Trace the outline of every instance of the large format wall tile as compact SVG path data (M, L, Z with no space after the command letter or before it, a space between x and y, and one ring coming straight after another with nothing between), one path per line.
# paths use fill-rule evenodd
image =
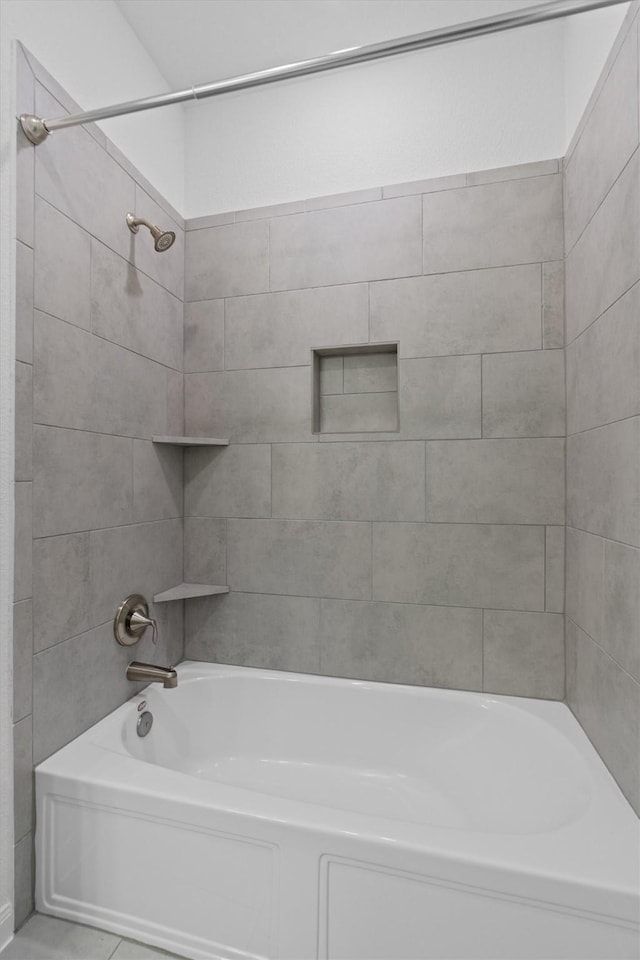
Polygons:
M183 339L182 302L105 246L92 240L91 303L92 331L104 338L175 369L182 370Z
M35 195L34 187L35 167L35 148L18 127L17 134L16 177L16 238L32 247L34 242L34 217ZM24 113L35 114L35 79L19 41L16 45L16 115Z
M18 601L32 596L32 537L33 515L33 483L20 481L14 484L15 498L14 552L14 600Z
M185 489L185 516L212 517L269 517L271 512L271 447L267 444L249 444L215 448L196 448L185 451L184 477Z
M640 281L567 347L567 431L571 434L627 417L640 414Z
M431 442L427 444L427 520L437 522L558 524L564 523L564 439L522 439L518 440L483 440Z
M288 595L331 597L350 599L371 599L371 527L370 523L312 521L250 520L228 520L228 541L227 554L228 582L233 590Z
M33 834L28 834L14 846L14 921L16 929L20 927L34 910L34 867Z
M131 650L116 643L113 637L113 627L111 620L79 636L71 638L34 656L34 762L38 763L130 698L141 687L126 680L126 667L131 658ZM171 662L180 654L181 640L176 641L177 631L172 638L164 636L161 628L157 648L152 646L149 630L136 648L136 657Z
M137 522L167 519L183 516L183 457L181 449L163 445L156 445L149 441L135 440L133 446L133 520Z
M561 614L486 610L484 614L484 691L548 699L562 699L564 695L564 618Z
M188 583L200 583L216 585L225 585L227 580L226 567L226 520L207 517L185 517L184 522L184 580Z
M359 520L424 520L425 514L424 445L418 442L398 443L286 444L273 446L273 516L292 519Z
M167 368L108 341L45 314L36 312L34 330L34 417L36 423L135 437L146 437L167 432ZM88 371L90 375L79 375L77 371Z
M16 361L15 368L15 481L27 481L32 479L32 436L33 414L33 381L31 365Z
M34 292L34 304L36 308L88 330L91 326L90 302L91 288L91 238L84 230L42 199L36 198L36 222Z
M31 363L32 359L33 335L33 321L34 307L33 303L34 285L34 255L32 249L20 242L16 242L16 360Z
M421 273L421 214L419 196L342 207L274 219L270 226L270 265L271 289L278 290L319 286L414 275Z
M640 150L637 150L592 218L574 247L568 253L566 263L566 327L568 344L640 278L640 231L638 227L640 204Z
M548 612L562 613L565 609L565 526L546 526L545 558L546 587L545 608Z
M640 497L638 491L638 464L640 460L640 416L594 429L568 438L567 445L567 520L570 525L612 539L640 547Z
M371 340L376 341L399 340L399 356L404 358L536 349L541 348L540 319L541 304L540 265L529 265L384 281L371 284Z
M231 593L215 599L195 600L188 603L186 609L185 654L188 658L280 670L319 673L319 646L320 600L315 598L237 593Z
M371 680L477 690L482 689L482 612L477 610L438 606L424 606L392 603L322 600L322 630L320 672L329 675Z
M35 540L33 546L33 570L34 590L33 609L34 649L36 653L71 636L82 633L95 625L92 607L92 592L90 576L89 533L84 532L68 535L49 537Z
M131 651L124 647L119 648L114 641L112 623L105 623L84 634L67 640L34 656L34 760L37 764L130 697L133 691L125 675L127 664L131 658ZM72 689L69 682L72 676L73 680Z
M368 289L366 284L349 284L340 286L282 292L229 299L225 306L225 369L295 366L309 364L313 348L364 343L368 341Z
M15 723L32 713L32 667L33 645L33 630L32 599L26 599L13 604L13 703L12 718Z
M36 192L65 215L124 257L129 256L131 236L125 221L126 213L135 207L135 183L82 126L65 130L64 135L49 138L36 152ZM57 101L38 83L36 87L36 109L39 116L59 116L62 111Z
M291 367L289 368L190 374L185 376L185 428L187 435L199 435L227 438L237 443L296 442L317 440L311 431L311 367Z
M542 264L542 273L543 345L544 349L561 348L565 345L564 319L565 283L565 266L563 261L546 262Z
M603 559L604 541L599 537L568 526L566 537L567 567L566 592L566 614L595 640L599 642L602 636L603 580Z
M162 521L122 526L90 532L90 557L92 608L94 623L112 620L121 601L130 593L141 593L151 603L153 595L174 586L183 580L182 519ZM152 613L158 620L160 643L166 643L178 638L165 636L165 629L173 613L180 613L180 605L165 603L153 606ZM136 649L137 659L145 659L140 654ZM159 644L157 657L162 653Z
M567 623L567 701L592 742L603 758L625 795L636 811L640 811L640 753L637 748L640 725L640 685L622 669L595 643L569 619Z
M424 273L429 274L561 259L563 255L562 180L560 174L533 178L507 181L428 194L423 197Z
M376 523L373 527L373 599L399 602L530 610L544 610L544 529L536 526L432 523Z
M482 361L483 417L483 437L563 437L565 433L565 383L563 350L542 350L537 351L484 356Z
M192 302L185 304L184 313L184 366L185 372L215 371L224 369L225 303L223 299Z
M34 537L44 537L131 522L133 501L132 463L132 441L124 438L37 425L34 429Z
M14 768L14 835L16 842L33 830L33 794L32 717L28 716L14 725L13 730Z
M186 301L217 299L267 291L269 287L269 232L268 221L256 221L191 231L187 232L185 244L185 297Z
M603 614L601 644L608 654L621 665L636 681L640 682L640 550L610 541L604 541L603 586Z
M565 224L567 252L571 249L589 220L625 165L638 144L638 40L636 31L631 30L621 49L565 169Z

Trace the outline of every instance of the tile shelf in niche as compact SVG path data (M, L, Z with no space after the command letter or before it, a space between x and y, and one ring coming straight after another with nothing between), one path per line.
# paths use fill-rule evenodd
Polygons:
M205 437L175 436L152 436L152 442L159 444L167 444L179 446L205 446L209 445L216 446L222 446L229 445L229 440L225 439Z
M230 588L225 585L216 585L185 583L181 583L169 589L154 595L153 602L157 603L162 602L166 602L191 598L224 594L229 592Z

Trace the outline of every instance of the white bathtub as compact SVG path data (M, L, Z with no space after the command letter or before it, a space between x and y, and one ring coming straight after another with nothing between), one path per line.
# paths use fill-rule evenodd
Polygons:
M418 958L536 958L636 958L639 951L639 832L637 819L567 708L559 703L299 675L198 663L181 664L178 689L148 688L37 768L37 909L132 937L193 957L345 958L351 960ZM156 721L146 739L137 737L138 704L145 699Z

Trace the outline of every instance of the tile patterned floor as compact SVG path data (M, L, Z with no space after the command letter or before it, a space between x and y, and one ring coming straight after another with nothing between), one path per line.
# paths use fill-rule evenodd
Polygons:
M181 960L174 955L103 931L34 913L11 942L0 954L0 960Z

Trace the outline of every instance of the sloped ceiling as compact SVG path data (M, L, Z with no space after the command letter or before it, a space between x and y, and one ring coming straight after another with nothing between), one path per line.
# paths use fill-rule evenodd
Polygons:
M347 47L371 43L532 5L536 0L116 0L123 14L172 87L177 89L321 55Z

